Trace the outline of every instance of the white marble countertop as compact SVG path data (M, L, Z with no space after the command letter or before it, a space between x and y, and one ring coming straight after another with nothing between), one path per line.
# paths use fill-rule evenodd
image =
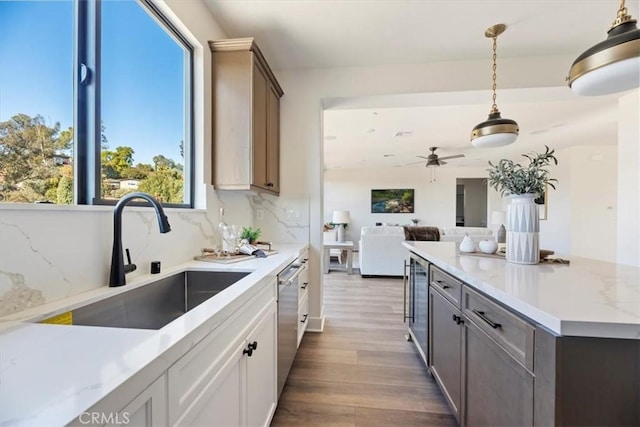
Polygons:
M42 306L2 319L2 331L0 335L0 425L51 426L65 425L134 376L143 375L150 383L248 299L252 296L251 289L272 280L289 263L297 257L306 244L277 244L273 247L279 252L266 258L227 264L194 261L163 270L161 274L142 276L130 281L126 286L115 288L104 287L75 297ZM145 285L158 279L187 270L242 271L251 273L225 290L158 330L149 330L80 326L64 326L33 323L26 321L44 318Z
M477 289L559 335L640 339L640 268L578 257L570 257L570 265L552 264L524 265L513 264L501 259L462 254L458 252L456 242L404 242L403 246L465 282L473 288Z

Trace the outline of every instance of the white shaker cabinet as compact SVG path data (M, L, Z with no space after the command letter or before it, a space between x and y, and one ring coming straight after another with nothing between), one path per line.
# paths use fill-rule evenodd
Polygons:
M308 290L309 282L309 251L307 247L301 255L302 260L301 263L301 268L305 269L300 273L299 278L298 301L298 328L297 345L298 348L309 323L309 294Z
M128 387L110 394L99 402L78 416L69 426L99 425L108 427L126 425L140 427L162 427L167 426L167 395L166 376L164 373L140 392L135 391L131 394Z
M169 393L169 416L171 425L180 426L228 425L233 426L265 426L269 424L277 403L276 349L277 317L274 282L260 293L257 298L234 314L172 366L168 371Z
M139 427L161 427L167 425L166 398L166 376L164 374L120 411L112 423L107 424L108 427L124 425L129 425Z

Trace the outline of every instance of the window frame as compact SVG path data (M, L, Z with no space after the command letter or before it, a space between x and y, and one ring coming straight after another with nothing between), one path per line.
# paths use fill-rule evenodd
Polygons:
M101 0L74 0L74 7L74 141L74 205L115 205L119 200L102 199L100 195L101 189L101 93L100 71L101 65ZM137 4L145 10L176 42L180 43L185 52L184 93L184 166L183 171L184 187L183 196L186 203L161 203L164 207L193 209L195 204L195 166L194 125L194 47L170 20L161 11L152 0L137 0ZM147 203L133 203L145 207Z

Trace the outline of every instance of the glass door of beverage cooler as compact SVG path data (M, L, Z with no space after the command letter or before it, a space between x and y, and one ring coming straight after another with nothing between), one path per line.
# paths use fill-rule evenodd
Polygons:
M428 275L429 271L428 262L423 259L412 254L410 258L409 291L408 319L410 332L423 359L427 364L427 341L428 325L427 321L428 317Z

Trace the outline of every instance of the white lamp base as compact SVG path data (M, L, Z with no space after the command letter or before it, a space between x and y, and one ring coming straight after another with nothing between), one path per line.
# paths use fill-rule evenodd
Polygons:
M344 225L342 224L338 224L337 227L337 242L341 243L345 242L345 232Z

